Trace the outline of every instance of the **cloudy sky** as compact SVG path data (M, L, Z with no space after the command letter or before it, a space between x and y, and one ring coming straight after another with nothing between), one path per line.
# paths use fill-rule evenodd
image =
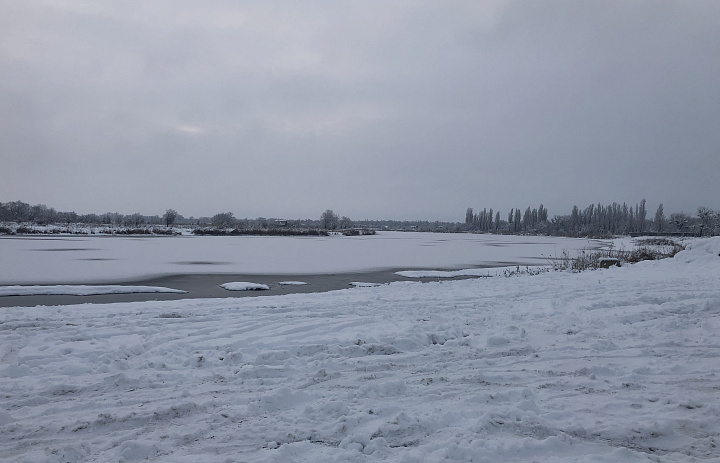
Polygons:
M720 1L591 1L419 0L295 1L0 0L0 201L39 202L63 211L161 214L170 207L189 217L232 211L238 217L317 218L327 207L354 219L383 218L463 221L466 207L508 209L545 204L551 215L567 213L574 204L648 201L650 216L661 202L667 212L694 212L699 205L720 209Z

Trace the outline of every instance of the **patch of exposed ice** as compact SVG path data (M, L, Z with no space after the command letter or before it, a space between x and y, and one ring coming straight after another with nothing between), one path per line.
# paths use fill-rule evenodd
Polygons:
M113 294L152 293L186 293L186 291L163 287L147 286L115 285L14 285L9 286L0 286L0 297L5 296L51 295L70 295L83 296Z

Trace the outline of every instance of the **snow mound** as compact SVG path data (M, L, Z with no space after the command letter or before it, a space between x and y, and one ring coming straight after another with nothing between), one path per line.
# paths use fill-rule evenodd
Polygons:
M248 282L231 282L223 284L219 286L227 290L234 291L264 290L268 290L270 289L268 285Z
M285 285L290 286L296 286L307 285L308 283L300 281L282 281L277 283L280 285L285 286Z
M93 286L89 285L32 285L28 286L16 285L10 286L0 286L0 296L52 295L72 295L81 296L115 294L150 293L186 293L186 291L163 287L147 286L102 285Z
M720 255L720 237L708 238L695 240L686 245L686 249L674 256L682 262L689 263L698 263L715 262L719 261Z

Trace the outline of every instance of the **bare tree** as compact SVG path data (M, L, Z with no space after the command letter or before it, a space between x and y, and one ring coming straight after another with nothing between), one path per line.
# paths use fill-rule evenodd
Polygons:
M691 219L687 214L681 213L674 213L670 215L670 223L675 227L678 232L683 232L690 225Z
M236 222L233 212L227 212L225 213L219 213L214 215L211 219L211 223L216 227L221 228L225 228L233 226Z
M647 211L646 210L646 200L642 199L639 206L637 214L638 226L638 232L644 232Z
M338 216L331 209L327 209L321 216L320 220L322 228L328 230L333 230L337 228L338 222Z
M707 234L712 235L713 225L715 215L712 209L705 207L699 207L697 214L700 221L701 226L700 233L702 237Z
M168 209L163 216L163 219L166 225L166 227L169 227L173 225L177 217L177 211L176 211L172 209Z
M663 209L663 203L659 204L659 205L655 215L654 224L655 222L655 228L657 232L662 232L664 229L665 219L666 221Z
M127 215L123 216L123 225L128 226L140 227L145 221L145 217L139 213L135 213L131 215ZM67 222L70 220L66 218Z
M339 228L344 229L349 229L353 227L354 225L353 221L348 217L347 216L343 216L339 221Z
M10 220L19 223L29 221L31 208L29 204L19 201L13 201L15 202L6 203L5 205L9 212Z

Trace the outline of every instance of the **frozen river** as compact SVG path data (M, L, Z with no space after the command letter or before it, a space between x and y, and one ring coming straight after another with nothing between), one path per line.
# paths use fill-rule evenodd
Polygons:
M273 275L311 275L398 270L479 268L512 265L542 265L547 263L548 257L560 255L564 249L574 254L576 250L600 247L602 243L594 240L530 236L526 237L494 235L382 232L372 236L347 237L341 235L325 237L203 237L189 236L159 237L62 236L22 237L5 237L0 240L0 285L33 284L107 283L139 280L174 275L216 275L220 274Z

